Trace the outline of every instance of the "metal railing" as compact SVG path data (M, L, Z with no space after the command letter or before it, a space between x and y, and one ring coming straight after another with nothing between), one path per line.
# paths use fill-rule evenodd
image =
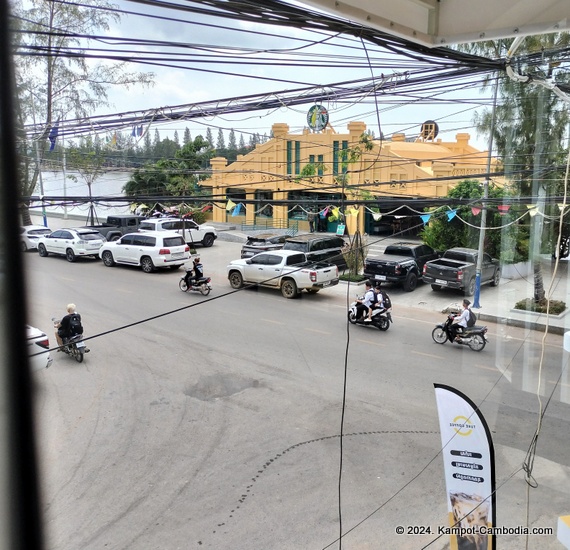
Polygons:
M257 220L255 224L241 224L241 229L243 232L264 231L272 231L281 232L288 235L293 236L298 233L298 222L289 220L285 221L268 219L269 220Z

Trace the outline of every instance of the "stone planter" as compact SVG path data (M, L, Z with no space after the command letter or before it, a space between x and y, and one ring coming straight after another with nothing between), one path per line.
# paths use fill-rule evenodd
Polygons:
M501 267L501 277L507 279L517 279L526 278L533 275L532 266L530 260L525 262L521 262L514 264L503 264Z

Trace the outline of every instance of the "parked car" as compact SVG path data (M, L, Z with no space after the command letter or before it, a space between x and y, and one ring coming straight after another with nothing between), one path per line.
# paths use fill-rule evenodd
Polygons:
M291 250L304 253L308 261L317 262L330 262L335 264L340 268L346 267L346 262L342 252L345 242L341 236L326 235L302 234L294 237L289 237L284 244L283 250Z
M159 268L165 268L178 269L190 258L189 247L178 233L167 231L150 231L142 233L133 233L125 235L116 241L106 243L100 248L99 255L105 266L111 267L117 264L140 266L145 273L150 273Z
M444 288L449 288L462 290L466 296L471 296L475 293L478 256L478 250L458 247L445 251L441 258L428 262L424 265L423 276L424 281L431 284L433 290L438 291ZM481 284L490 283L491 286L498 286L501 278L501 268L499 260L493 258L488 254L484 252L481 267Z
M272 252L264 252L247 259L233 260L227 267L228 278L232 288L238 289L249 283L262 286L266 286L280 289L283 296L290 299L298 297L302 290L314 294L325 288L339 284L338 267L333 264L308 261L305 254L294 251L277 250Z
M211 247L217 238L217 233L214 227L206 224L199 225L192 220L185 220L177 218L151 218L140 223L139 231L174 231L184 236L186 243L192 245L200 244L205 247Z
M134 232L139 228L141 222L145 220L144 216L132 215L113 215L107 217L107 220L102 224L89 226L85 226L85 228L97 231L103 235L108 241L113 241L119 239L122 235Z
M284 234L268 233L264 233L248 236L246 243L242 246L241 253L241 258L249 258L260 252L276 250L283 248L285 241L289 236Z
M418 281L422 279L423 266L426 262L438 258L438 254L429 246L421 243L405 242L399 242L386 247L383 255L376 257L367 257L364 264L364 276L371 280L401 284L406 292L410 292L416 289Z
M27 343L29 359L29 363L32 370L39 370L50 367L52 361L49 352L49 340L47 336L44 332L37 328L28 325L26 326L27 334Z
M20 228L21 248L23 252L28 250L32 250L37 249L38 240L42 236L51 233L50 229L44 226L38 225L28 225Z
M83 228L75 228L73 229L62 229L54 231L47 235L40 237L38 241L38 252L40 256L46 257L51 253L65 256L69 262L74 262L79 256L91 256L98 259L99 248L107 241L102 234L95 230Z

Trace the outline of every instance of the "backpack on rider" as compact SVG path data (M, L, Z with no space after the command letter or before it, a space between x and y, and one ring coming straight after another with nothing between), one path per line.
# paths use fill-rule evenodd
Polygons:
M77 313L73 313L70 317L69 328L70 326L70 335L72 336L79 335L83 334L83 328L81 322L81 316Z
M467 321L467 327L473 327L476 323L477 319L476 316L473 311L469 307L469 317Z

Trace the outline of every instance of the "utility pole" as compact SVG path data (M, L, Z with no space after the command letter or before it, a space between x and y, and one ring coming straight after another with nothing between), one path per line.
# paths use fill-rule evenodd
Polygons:
M473 308L481 308L480 301L481 278L485 236L487 212L487 204L489 183L491 168L493 137L496 115L496 107L499 81L497 74L495 85L491 124L489 140L486 176L484 181L481 218L481 223L479 236L478 251L476 267L476 277L474 299Z

